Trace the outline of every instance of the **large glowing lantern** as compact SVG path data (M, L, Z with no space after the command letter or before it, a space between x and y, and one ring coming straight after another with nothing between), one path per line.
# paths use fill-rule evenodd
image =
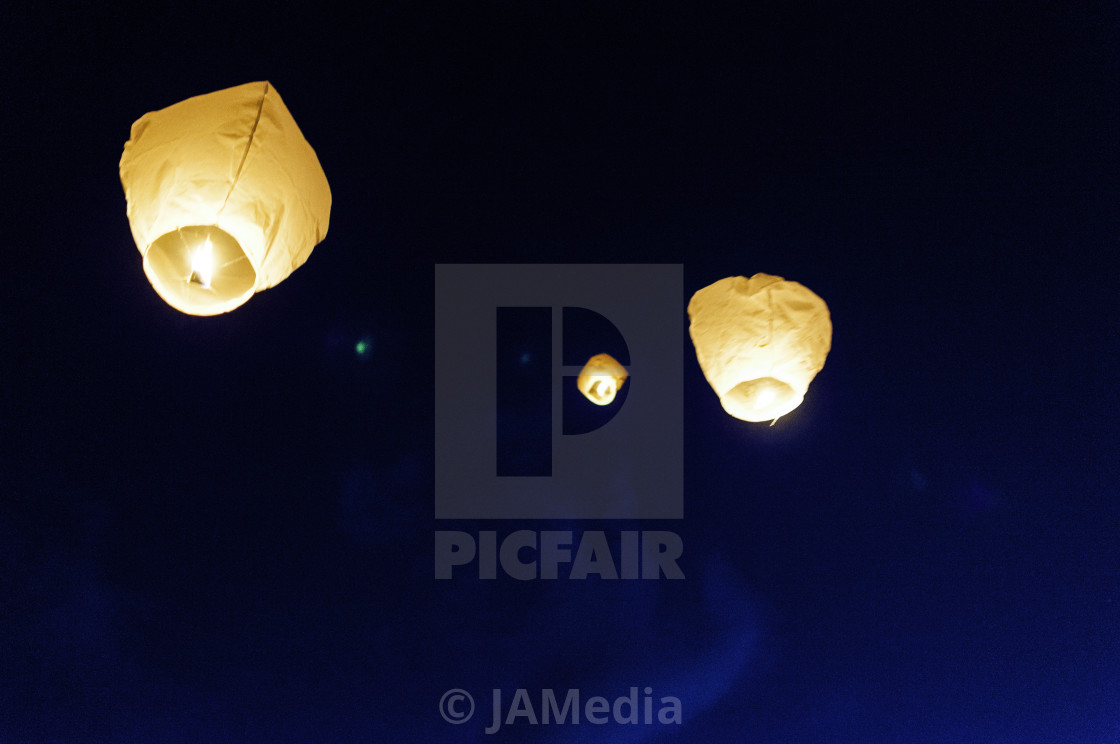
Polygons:
M748 279L741 276L725 278L696 292L689 304L690 332L700 366L725 410L734 417L748 421L771 421L790 412L801 403L811 381L823 366L831 344L832 326L828 309L823 300L803 285L775 276L759 273Z
M577 379L577 387L588 400L597 405L604 406L613 402L619 390L625 382L628 376L626 369L610 355L603 353L591 357L581 371Z
M318 159L275 89L267 82L255 82L195 97L145 115L134 123L119 165L133 237L143 257L143 269L158 294L177 310L194 315L213 315L229 311L246 302L254 293L276 285L298 268L327 233L332 193Z

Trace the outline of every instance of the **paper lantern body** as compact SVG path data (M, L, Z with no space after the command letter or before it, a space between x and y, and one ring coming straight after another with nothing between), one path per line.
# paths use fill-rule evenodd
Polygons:
M134 123L119 165L132 234L143 257L143 270L160 296L179 311L196 315L214 315L237 308L256 292L276 285L302 264L327 233L331 204L330 188L317 157L274 88L267 82L255 82L191 98L143 116Z
M734 417L748 421L768 421L789 413L801 403L811 381L823 366L831 344L832 326L828 309L823 300L803 285L775 276L759 273L748 279L740 276L725 278L696 292L689 303L690 333L700 366L726 411Z
M577 379L577 387L586 398L597 405L604 406L613 402L618 391L626 381L628 374L624 367L608 354L597 354L588 361L581 371Z

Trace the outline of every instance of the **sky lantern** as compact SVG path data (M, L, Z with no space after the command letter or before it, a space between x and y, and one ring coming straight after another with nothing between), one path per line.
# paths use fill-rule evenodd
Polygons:
M120 174L126 197L129 222L149 281L165 302L185 313L204 316L229 312L247 301L254 293L276 285L298 268L327 233L332 194L316 155L276 91L269 82L254 82L188 99L141 117L133 125L120 162Z
M701 368L725 410L734 417L751 422L773 421L791 411L801 403L810 383L823 366L831 345L832 326L828 309L824 301L805 286L778 276L758 273L748 279L742 276L725 278L696 292L689 303L690 333Z
M610 355L603 353L591 357L581 371L577 379L577 387L586 398L597 405L604 406L613 402L618 391L626 381L628 374L625 368Z

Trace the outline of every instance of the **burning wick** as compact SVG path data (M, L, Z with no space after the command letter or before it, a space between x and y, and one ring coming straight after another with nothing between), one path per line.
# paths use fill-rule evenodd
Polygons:
M213 245L208 237L205 242L194 251L191 262L191 275L189 281L200 284L203 289L210 289L214 270L214 262L212 253Z
M768 406L773 403L777 396L773 389L768 388L761 391L754 405L755 410L760 410Z

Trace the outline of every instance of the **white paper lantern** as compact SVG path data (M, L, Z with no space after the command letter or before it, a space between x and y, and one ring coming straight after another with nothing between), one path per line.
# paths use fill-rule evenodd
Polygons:
M700 366L726 411L734 417L751 422L774 420L800 405L811 381L822 368L831 345L832 326L828 309L823 300L803 285L775 276L760 273L748 278L742 276L725 278L696 292L689 303L690 333Z
M184 314L213 315L233 310L257 292L278 284L305 261L312 250L327 235L332 195L319 161L275 89L267 82L255 82L191 98L143 116L133 125L120 162L120 174L126 197L128 218L149 281L164 300Z
M603 353L591 357L581 371L577 379L577 387L588 400L597 405L604 406L612 403L628 376L626 369L610 355Z

